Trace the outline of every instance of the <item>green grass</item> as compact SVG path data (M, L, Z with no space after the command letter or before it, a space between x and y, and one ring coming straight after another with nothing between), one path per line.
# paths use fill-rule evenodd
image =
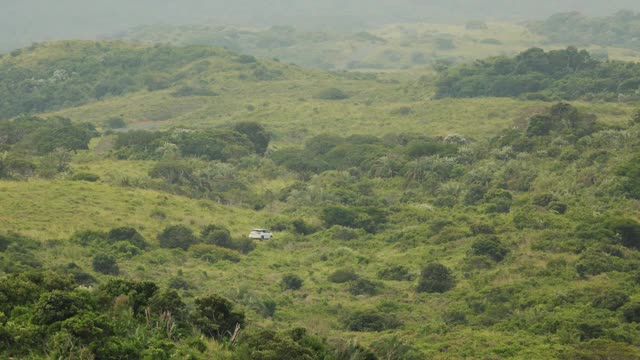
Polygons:
M170 224L184 224L195 228L202 227L211 223L223 223L234 231L235 236L244 235L248 228L260 225L265 216L237 208L229 208L208 200L195 200L154 191L122 187L115 187L100 183L91 183L79 181L47 181L36 180L27 182L0 181L0 217L5 231L14 231L43 240L50 239L65 239L76 231L96 229L105 230L119 226L132 226L141 230L145 237L152 239L165 227ZM161 212L166 218L159 216Z

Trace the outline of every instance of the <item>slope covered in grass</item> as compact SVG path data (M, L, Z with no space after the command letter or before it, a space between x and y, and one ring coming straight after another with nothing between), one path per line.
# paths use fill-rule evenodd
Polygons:
M557 103L501 98L431 100L435 82L431 74L397 73L369 74L311 71L280 63L228 54L212 56L180 67L181 76L161 91L144 89L46 113L0 121L0 297L0 342L0 356L28 357L179 357L234 359L270 358L353 359L494 358L498 359L597 358L601 353L615 359L637 358L640 335L640 222L638 162L640 115L630 103ZM276 235L269 241L250 241L246 235L254 227L267 228Z

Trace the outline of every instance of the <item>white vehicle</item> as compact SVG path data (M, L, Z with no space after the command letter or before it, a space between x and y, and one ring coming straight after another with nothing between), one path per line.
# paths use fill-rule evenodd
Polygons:
M265 229L254 229L250 232L249 237L252 239L256 239L265 240L273 238L273 234Z

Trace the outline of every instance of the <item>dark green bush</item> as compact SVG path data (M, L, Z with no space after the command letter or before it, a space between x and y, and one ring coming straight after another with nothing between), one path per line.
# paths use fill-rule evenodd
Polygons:
M373 310L363 310L361 311L357 311L349 315L345 320L345 326L349 331L364 332L378 332L397 328L403 325L394 315L386 314Z
M178 290L189 290L190 286L188 282L182 277L178 276L179 277L174 277L169 280L168 285L170 288Z
M143 237L136 229L129 227L121 227L110 230L107 234L107 238L110 242L115 243L121 241L125 241L140 249L146 249L147 245L146 241Z
M97 281L93 276L86 272L80 267L76 264L72 262L62 267L61 270L66 274L72 275L74 280L77 284L88 286L93 284Z
M281 288L284 290L298 290L302 287L303 283L303 279L296 275L292 274L288 274L284 276L283 277L281 281Z
M124 295L128 296L128 300L135 315L139 315L143 314L145 309L149 304L150 299L160 290L155 283L146 281L140 282L122 279L113 279L113 278L100 285L97 291L98 295L102 302L111 305L119 296Z
M103 274L112 275L119 275L119 269L116 258L112 255L108 254L97 254L93 259L92 265L94 270Z
M328 276L328 281L332 282L333 283L344 283L358 279L358 275L354 272L350 270L346 269L339 269L341 270L337 270Z
M189 251L194 258L197 258L210 263L214 263L225 260L230 262L237 263L241 261L241 255L237 252L230 249L219 247L214 245L204 244L197 244L190 247Z
M81 173L77 173L72 176L72 180L77 181L97 182L100 178L101 177L97 175L92 173L84 172L79 172Z
M617 170L617 175L623 177L622 186L625 194L631 198L636 199L640 199L640 156L635 156L622 164Z
M352 295L365 295L372 296L377 294L379 286L379 284L369 280L361 278L355 280L350 282L348 290Z
M626 267L625 262L621 259L601 251L593 250L587 250L581 255L579 260L576 265L576 271L580 276L595 275L613 271L623 271Z
M230 301L220 296L214 294L205 297L199 298L195 300L196 309L192 317L192 323L207 337L219 339L227 338L233 335L237 326L244 326L245 318L244 313L234 310L233 305Z
M558 200L555 195L547 193L543 193L545 194L539 194L535 195L532 199L532 203L537 206L543 207L547 207L551 202L556 201Z
M203 229L201 236L203 243L228 248L233 248L233 242L230 231L226 227L219 225L209 225Z
M327 226L330 227L336 225L352 228L359 228L373 234L387 222L387 215L386 211L377 207L361 207L353 208L342 206L330 206L323 209L322 214L322 218Z
M629 218L615 217L616 218L611 218L606 221L606 226L611 230L618 236L620 241L623 246L630 248L640 250L640 223L635 220Z
M473 234L477 236L478 235L491 235L496 234L496 230L494 226L489 224L483 223L476 223L469 226Z
M308 235L312 234L316 232L316 229L311 225L307 223L303 220L301 219L297 219L292 222L292 225L295 232L302 235Z
M349 98L349 95L340 89L336 88L329 88L322 90L316 94L316 98L322 100L344 100Z
M238 358L247 359L273 360L288 359L298 359L302 360L323 359L331 358L323 341L307 335L305 329L296 329L286 332L276 332L272 330L260 329L261 330L251 331L242 335L239 341L237 354Z
M507 247L495 236L482 236L473 242L470 252L474 255L481 256L486 256L498 262L502 261L508 253Z
M123 118L118 116L119 117L111 117L104 122L104 126L107 128L112 129L121 129L127 127L127 123L125 122Z
M455 279L450 269L443 265L438 263L430 263L422 270L417 289L418 292L436 293L443 293L450 290L455 287Z
M615 311L629 301L629 297L624 291L618 290L605 289L598 294L594 296L592 303L593 307Z
M172 318L180 325L185 325L185 321L187 316L187 309L186 305L182 300L179 294L173 289L164 289L166 290L156 291L149 300L149 308L154 315L159 316L166 313L170 313Z
M73 292L67 292L57 290L43 294L35 305L35 312L33 318L33 323L41 325L48 325L68 319L89 308L86 297L82 294Z
M565 214L568 208L568 205L562 202L557 201L553 201L555 202L551 202L548 206L548 209L560 215Z
M255 153L263 156L266 152L271 139L271 136L261 124L254 122L241 122L233 125L233 129L239 133L244 134L254 145Z
M186 250L192 245L196 244L198 240L191 229L183 225L176 225L165 228L158 236L158 240L161 248L180 248Z
M635 301L637 302L632 302L627 304L621 308L622 312L623 319L627 322L640 323L640 302Z

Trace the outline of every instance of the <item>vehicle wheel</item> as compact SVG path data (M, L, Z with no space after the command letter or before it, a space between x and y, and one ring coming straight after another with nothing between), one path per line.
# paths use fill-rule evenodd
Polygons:
M264 236L261 236L261 239L262 241L266 239L265 238Z

